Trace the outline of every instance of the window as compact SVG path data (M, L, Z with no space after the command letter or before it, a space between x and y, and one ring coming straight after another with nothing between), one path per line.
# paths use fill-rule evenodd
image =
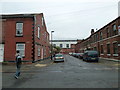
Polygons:
M44 56L46 56L46 48L44 48Z
M110 32L108 28L106 29L107 37L107 39L110 35Z
M97 47L94 47L94 50L97 51Z
M111 30L108 28L106 28L106 30L107 38L111 36Z
M94 43L96 40L96 35L92 36L94 37Z
M23 23L19 22L17 22L16 25L16 36L22 36L23 34Z
M92 35L92 44L94 41L94 37Z
M25 56L25 44L23 43L17 43L16 46L16 51L19 50L21 55L24 56Z
M62 46L64 45L60 44L60 48L64 47Z
M54 47L56 47L56 44L54 44Z
M66 48L69 48L69 44L66 44Z
M101 45L101 54L103 54L103 45Z
M107 44L107 54L110 54L110 44Z
M40 48L38 48L38 56L40 56Z
M114 54L118 54L118 43L116 42L114 43L113 44L113 52Z
M38 38L40 38L40 27L38 27Z
M42 26L44 26L44 17L42 17Z
M113 33L112 35L117 35L117 29L115 23L112 27Z
M49 37L47 33L47 41L49 41Z
M100 32L100 40L104 39L102 37L102 32Z
M95 38L97 39L94 41L98 41L98 35L97 33Z

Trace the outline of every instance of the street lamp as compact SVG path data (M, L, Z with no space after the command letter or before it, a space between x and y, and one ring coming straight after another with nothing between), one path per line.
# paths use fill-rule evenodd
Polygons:
M53 59L52 56L53 52L52 54L53 51L52 42L52 33L55 31L51 31L51 61Z

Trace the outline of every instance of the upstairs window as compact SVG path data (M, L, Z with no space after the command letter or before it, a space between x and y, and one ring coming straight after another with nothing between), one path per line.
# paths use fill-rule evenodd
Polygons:
M60 48L64 47L62 46L64 45L60 44Z
M66 44L66 48L69 48L69 44Z
M113 33L112 35L117 35L117 29L115 23L112 27Z
M97 51L97 47L94 47L94 50Z
M16 36L23 36L23 23L21 22L17 22L16 25Z
M100 33L100 40L104 39L103 38L102 36L103 36L101 31Z
M110 31L107 27L106 31L107 35L107 39L110 35Z
M96 35L92 36L94 37L94 43L96 40Z
M38 38L40 38L40 27L38 27Z
M54 44L54 47L56 47L56 44Z
M42 26L44 26L44 17L42 17Z
M97 33L95 38L97 39L94 41L98 41L98 35Z

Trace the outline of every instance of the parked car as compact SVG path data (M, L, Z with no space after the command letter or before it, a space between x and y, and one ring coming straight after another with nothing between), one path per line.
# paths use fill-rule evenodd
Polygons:
M79 57L79 59L83 59L83 53L79 53L78 59Z
M72 53L69 53L69 55L72 55Z
M80 54L81 53L76 53L75 56L76 57L78 58Z
M54 58L54 62L64 62L65 58L64 60L63 54L56 54Z
M83 55L83 60L86 61L94 61L98 62L99 58L98 52L97 51L93 51L89 50L91 51L85 51Z
M75 58L76 53L72 53L72 57L73 55Z

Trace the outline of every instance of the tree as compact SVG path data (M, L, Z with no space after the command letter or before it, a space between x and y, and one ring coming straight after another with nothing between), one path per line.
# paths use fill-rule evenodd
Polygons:
M51 47L50 45L51 51L50 50L51 54L55 54L60 53L61 49L59 46L55 46L51 45Z
M61 49L59 46L55 46L57 47L54 47L53 51L55 54L60 53Z

